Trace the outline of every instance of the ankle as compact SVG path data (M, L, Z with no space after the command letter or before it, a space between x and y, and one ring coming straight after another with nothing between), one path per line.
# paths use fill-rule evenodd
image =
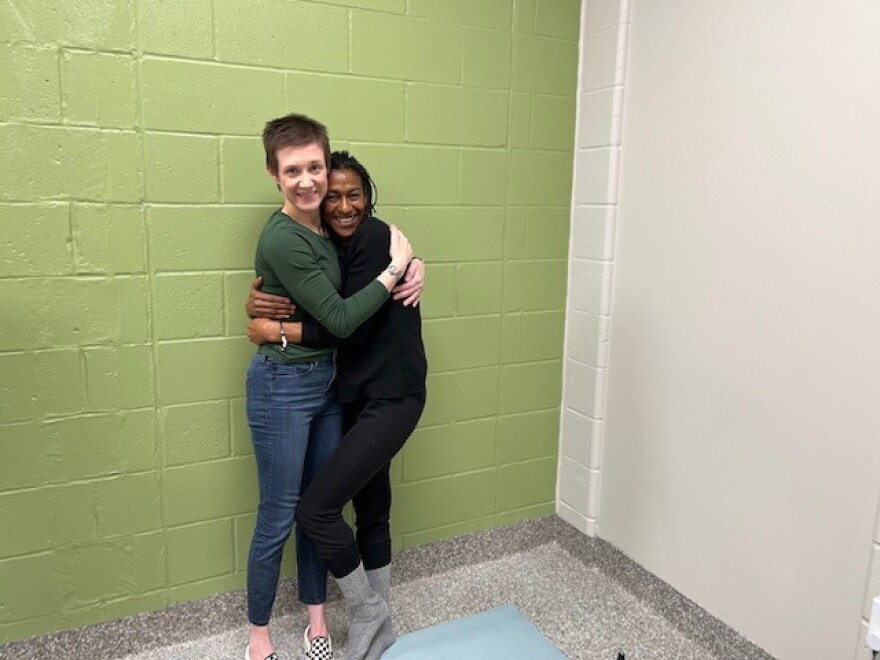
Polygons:
M321 625L309 624L308 629L307 636L309 640L313 640L317 637L329 637L329 631L327 626L325 622L322 622Z
M328 637L329 635L325 612L325 606L323 603L315 605L308 605L307 609L309 618L308 637L311 640L317 637Z
M251 625L250 632L248 649L249 657L253 659L261 660L273 653L273 647L270 636L268 626L259 626Z

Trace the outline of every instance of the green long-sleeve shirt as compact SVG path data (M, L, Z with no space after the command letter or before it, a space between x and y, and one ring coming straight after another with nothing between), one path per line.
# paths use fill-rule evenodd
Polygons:
M262 291L288 297L297 305L297 312L288 320L299 321L311 316L338 337L346 337L381 307L389 295L383 284L375 280L353 295L344 299L339 294L342 280L336 248L331 241L309 230L278 210L268 220L259 238L255 260L256 274L263 277ZM301 362L310 361L331 352L332 348L316 349L290 343L284 353L279 344L264 344L259 349L260 353L282 362Z

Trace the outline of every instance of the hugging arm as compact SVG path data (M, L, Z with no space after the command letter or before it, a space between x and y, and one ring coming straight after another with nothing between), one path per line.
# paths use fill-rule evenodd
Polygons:
M391 234L387 225L378 221L369 221L361 226L356 240L352 242L347 255L348 266L341 294L347 297L354 295L369 283L371 273L387 259L384 255L388 253ZM347 338L336 337L331 328L315 319L308 319L303 323L302 343L307 346L316 347L343 343L347 345L363 343L368 339L377 316L384 312L380 310L363 323Z
M260 290L263 281L263 277L257 277L252 283L245 306L246 313L250 319L261 318L281 320L291 317L296 312L296 306L289 298L267 293ZM404 306L418 306L424 288L425 276L425 263L420 257L414 257L400 282L392 291L393 300L402 300Z
M361 235L348 256L350 263L342 292L343 296L348 297L355 294L370 283L372 274L387 261L390 238L389 228L383 223L375 223L364 227L365 233ZM320 348L338 345L359 345L369 340L375 315L363 322L347 339L339 337L311 317L302 322L284 322L283 327L289 342L301 344L314 348ZM254 344L279 343L282 339L280 322L257 318L248 323L248 337ZM410 262L405 278L409 283L409 296L416 296L416 305L424 285L424 263L420 258ZM252 291L247 304L248 313L252 311L252 300L256 294Z
M407 240L396 228L392 228L390 246L386 251L382 264L372 272L366 285L348 298L342 298L317 262L311 248L304 240L294 237L271 244L268 249L268 262L283 286L304 310L317 319L336 335L342 337L348 336L364 321L380 308L399 279L399 272L403 271L411 258L412 250ZM389 253L392 263L386 268Z

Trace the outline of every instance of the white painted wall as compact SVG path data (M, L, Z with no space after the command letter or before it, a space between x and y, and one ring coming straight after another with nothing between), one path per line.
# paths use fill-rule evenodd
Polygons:
M880 480L880 4L872 0L707 2L703 0L632 0L610 335L598 533L644 566L779 658L829 660L854 656L871 549Z
M618 183L621 148L621 124L625 92L629 0L583 0L576 141L567 296L564 377L556 508L559 516L592 537L596 533L601 479L605 384L608 370L608 333L614 254L614 240L618 201Z

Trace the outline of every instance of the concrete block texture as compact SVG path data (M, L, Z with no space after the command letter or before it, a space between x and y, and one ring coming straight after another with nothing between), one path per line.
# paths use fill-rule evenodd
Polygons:
M504 508L514 510L542 504L552 503L555 496L553 487L556 470L556 457L547 457L502 466L498 473L499 482L498 495L499 503L503 504Z
M555 436L559 426L559 417L556 411L551 410L522 413L502 416L498 423L499 461L507 464L554 456L557 450Z
M0 370L5 376L0 385L0 423L35 420L41 420L47 416L73 414L83 412L85 408L85 398L81 386L82 373L79 352L75 349L58 349L35 352L16 352L0 353Z
M395 143L404 141L407 112L405 104L407 86L403 81L377 78L360 78L347 75L331 75L288 71L285 75L285 108L296 108L299 112L318 117L331 129L334 138L387 143Z
M576 168L575 201L578 205L617 204L617 179L619 163L619 147L583 150L578 152Z
M497 147L504 146L507 132L508 94L501 90L488 90L455 86L445 86L414 83L408 86L406 111L407 121L407 139L412 142ZM461 113L469 117L467 122L461 122Z
M559 375L559 361L548 361L508 365L501 368L501 412L505 414L558 408L561 390Z
M99 204L73 204L70 209L71 215L70 221L76 246L76 258L75 269L78 274L95 274L100 275L134 273L145 273L146 267L145 231L142 209L130 206Z
M514 204L528 206L557 206L566 207L570 204L571 188L571 178L561 178L556 175L565 166L570 166L572 157L570 152L559 152L515 149L511 153L508 182L508 201Z
M510 144L512 147L523 148L529 147L531 143L531 115L532 95L528 93L514 92L511 96L511 111L509 124L510 136Z
M178 585L231 573L234 563L232 525L229 519L217 520L174 528L168 531L166 548L168 565L168 579L171 584ZM196 554L191 551L193 547L199 547L202 551Z
M415 16L431 19L440 22L446 22L504 30L508 30L511 24L512 10L512 3L505 0L487 0L478 4L471 3L466 0L451 0L442 3L438 3L431 0L409 0L409 13Z
M588 513L590 490L590 472L585 466L564 455L561 459L560 472L560 486L559 499L563 502L586 517Z
M0 86L3 90L0 100L0 115L11 119L53 121L59 121L61 116L60 71L58 49L49 47L39 48L34 46L4 43L0 45Z
M873 599L880 595L880 542L875 542L872 548L870 567L870 571L867 582L863 604L863 617L867 619L870 615Z
M560 309L549 311L525 312L515 312L504 315L502 329L502 363L511 364L526 361L555 360L561 359L563 352L563 328L560 323L564 316Z
M569 244L569 214L567 208L547 208L531 207L527 212L525 242L525 257L533 259L563 259L567 257Z
M217 58L222 62L280 69L311 70L347 73L349 59L348 12L343 8L311 3L290 3L285 0L266 0L253 4L245 4L231 0L214 0L214 35Z
M168 406L161 411L163 442L165 453L165 464L169 466L203 462L230 456L230 414L228 401L220 400L173 406Z
M501 324L500 317L496 315L473 317L459 317L447 319L437 319L425 321L423 325L423 335L426 341L431 347L431 363L433 371L439 372L481 367L499 364L499 347L498 340Z
M601 420L604 413L604 391L605 371L579 362L570 358L565 361L565 394L563 400L564 405L584 415Z
M360 75L453 84L458 84L461 80L462 27L448 23L424 19L414 16L393 16L355 10L351 12L351 72Z
M181 131L211 134L236 134L249 135L269 116L282 114L284 110L284 73L280 71L227 66L200 62L146 58L141 62L141 92L144 110L144 126L150 130Z
M598 32L614 27L620 23L628 21L628 8L629 0L586 0L585 4L583 20L586 33Z
M105 0L99 3L87 2L63 2L59 0L48 0L40 3L28 3L6 2L0 8L0 41L32 43L43 45L64 46L107 51L132 51L135 43L136 0Z
M59 200L74 200L104 202L135 202L141 199L143 173L140 168L141 158L141 138L136 132L114 131L56 125L31 125L12 123L0 125L0 139L6 147L0 155L0 177L5 183L0 193L0 201L29 202Z
M540 35L559 38L577 42L580 34L580 18L581 10L580 3L574 2L559 2L555 0L539 0L536 4L535 25L535 32Z
M8 310L16 301L30 300L31 309L22 309L21 314L5 316L0 323L0 350L38 349L122 341L139 341L144 339L137 330L137 304L143 305L145 292L139 289L139 279L98 277L92 278L0 280L0 300Z
M507 151L502 149L469 149L460 151L459 176L459 202L468 205L489 205L500 206L505 203L506 180L502 174L506 172L507 160Z
M488 207L433 207L425 206L411 209L407 216L405 227L409 238L429 263L444 262L502 262L503 252L504 213L502 208ZM390 216L387 222L394 222L394 217Z
M567 264L564 260L523 260L507 262L505 275L504 308L505 312L524 311L555 310L564 309L566 291L564 281Z
M614 234L616 219L616 207L611 205L601 205L599 206L577 206L573 211L571 227L571 256L577 258L608 261L613 260L614 244Z
M135 345L99 346L83 348L83 353L88 410L94 412L145 408L153 406L155 399L155 391L151 350L149 344Z
M457 200L459 158L460 150L452 147L406 144L375 144L368 143L352 145L352 151L366 163L370 163L370 175L382 185L383 204L446 207ZM412 208L412 213L423 212L425 208ZM389 216L389 223L395 219Z
M562 410L562 441L560 447L560 452L582 465L589 467L595 467L592 458L592 447L599 438L598 422L567 407Z
M496 432L496 422L491 418L460 423L453 426L447 425L424 428L414 433L407 446L407 451L403 457L403 482L408 483L430 478L494 467L495 462Z
M508 89L511 69L510 55L512 38L509 31L464 27L462 31L462 81L466 86Z
M48 0L0 3L0 302L0 393L0 528L19 531L0 535L0 594L0 641L94 623L242 587L257 501L256 471L245 409L244 371L255 350L245 337L244 299L254 276L254 252L259 232L282 198L266 171L261 135L265 121L292 111L311 115L328 125L332 147L349 149L368 167L378 186L378 216L402 227L427 265L427 286L420 304L429 363L429 397L419 428L392 467L394 489L393 542L398 549L553 512L562 383L572 172L576 128L579 0L488 0L484 2L409 0L191 0ZM282 574L294 572L292 543L287 545Z
M575 115L576 105L575 100L565 96L554 96L535 94L532 100L532 114L530 144L545 149L553 149L568 152L571 148L574 141L575 127Z
M59 276L73 274L74 260L70 228L70 207L66 202L42 204L1 204L0 211L4 235L0 260L0 277L24 277Z
M129 55L88 52L65 52L62 59L64 87L68 90L65 96L65 118L72 123L121 128L133 128L137 122L135 60Z
M617 88L607 88L580 95L581 105L578 121L579 138L578 143L579 148L603 147L619 144L620 136L620 127L622 118L619 114L619 107L616 103L615 97L617 93Z
M160 339L178 339L209 336L220 336L224 335L223 279L219 273L170 273L157 276L155 282L155 320L158 327L158 335Z
M625 75L625 59L621 52L625 47L625 39L626 33L624 27L612 27L593 34L589 34L584 37L583 48L584 65L581 71L581 89L585 92L590 92L611 87L616 84L620 84Z
M421 419L422 427L445 422L464 421L497 415L499 404L498 400L500 388L499 378L500 368L496 367L483 368L443 373L429 373L427 385L430 394Z
M457 264L455 268L455 309L459 315L501 313L502 301L503 273L502 264L498 262L474 262Z
M214 25L211 0L194 0L184 3L175 2L171 0L149 0L138 3L138 24L139 46L144 53L158 54L192 58L212 59L214 52Z
M582 311L572 308L568 310L566 331L567 341L566 356L588 365L602 368L607 367L608 353L608 333L609 317L600 315L587 311Z
M219 202L219 139L212 137L150 133L145 138L145 153L146 197L150 202L169 203L175 202L208 204Z
M513 82L515 90L567 96L574 87L577 76L577 41L570 41L535 35L517 35L514 41L514 77ZM549 69L541 63L550 55L558 65Z

